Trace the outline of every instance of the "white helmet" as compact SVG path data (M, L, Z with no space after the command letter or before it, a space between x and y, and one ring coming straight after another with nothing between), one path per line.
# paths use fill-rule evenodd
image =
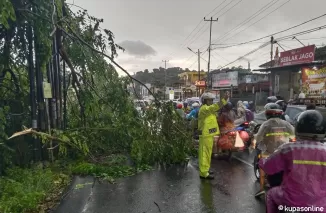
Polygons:
M192 107L199 107L200 106L199 103L196 102L192 104Z
M204 101L204 100L209 99L215 99L216 96L212 93L208 92L206 92L202 94L201 99L202 104Z

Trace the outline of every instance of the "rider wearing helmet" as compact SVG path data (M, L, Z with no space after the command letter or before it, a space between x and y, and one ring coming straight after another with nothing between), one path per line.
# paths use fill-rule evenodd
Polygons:
M213 141L215 136L220 134L216 116L217 111L221 109L225 104L226 106L228 98L230 93L226 93L225 97L218 103L213 104L213 102L215 95L209 92L205 92L201 97L202 106L200 107L198 115L198 121L199 143L199 162L200 178L207 179L214 179L214 177L210 171L210 166L213 147Z
M179 114L181 118L185 118L185 114L182 108L183 108L183 104L179 104L181 103L177 104L177 109L176 110L178 114Z
M218 122L221 133L224 133L229 131L235 128L234 121L236 119L236 115L234 111L233 110L233 106L231 102L228 102L223 108L220 112L218 118Z
M267 120L261 125L258 132L255 137L259 150L266 154L270 154L274 152L281 144L289 142L289 140L294 134L294 127L290 123L286 121L281 119L283 112L280 108L278 104L273 103L269 103L265 105L265 115Z
M281 146L271 155L266 159L261 160L259 163L260 167L269 175L281 172L285 173L281 186L272 187L267 193L267 213L271 213L278 212L278 206L312 207L313 206L320 209L310 209L311 212L316 211L324 212L326 209L326 152L326 148L321 141L324 140L326 132L326 124L325 119L321 113L315 110L307 110L299 115L298 121L296 124L295 131L297 142L295 143L288 143Z
M188 114L186 115L186 119L189 120L191 120L191 125L194 135L195 138L198 138L198 135L196 134L198 129L198 116L200 105L198 102L196 102L192 104L192 111Z
M186 116L187 119L195 118L196 119L198 118L198 114L200 105L198 102L196 102L192 104L192 111L188 114Z
M248 105L249 103L249 108L248 109L253 112L255 112L255 105L253 101L249 101Z
M243 103L247 110L249 107L249 102L247 101L243 101Z
M276 96L271 96L267 97L267 103L274 103L278 100Z
M287 105L284 100L279 100L274 103L278 104L283 111L284 113L286 111Z

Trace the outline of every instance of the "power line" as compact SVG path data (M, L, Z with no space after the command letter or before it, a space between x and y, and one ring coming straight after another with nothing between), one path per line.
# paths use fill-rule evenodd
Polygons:
M261 40L267 38L268 38L275 35L285 32L298 27L313 21L323 17L326 16L326 14L324 14L319 16L304 22L294 26L286 29L284 30L279 31L275 33L269 34L271 35L264 36L260 38L252 40L246 42L242 42L235 45L231 45L227 47L238 46L250 43ZM214 45L213 43L212 45Z
M190 45L199 38L201 38L204 33L207 32L208 28L209 30L209 26L207 26L203 32L202 30L202 33L198 36L196 38L192 39L190 43L188 43L188 47ZM220 15L219 14L219 18L227 12L234 8L236 6L242 1L244 0L240 0L226 11ZM223 9L231 3L233 2L231 0L228 4L216 13L212 16L214 16ZM204 26L197 32L197 34L195 35L197 35ZM200 49L203 47L198 48Z
M189 42L188 38L192 39L190 37L195 30L201 25L202 22L203 24L203 20L201 19L194 29L191 32L186 38L184 41L184 42L181 43L179 47L183 47L189 45L188 43L187 45L187 39L188 41ZM228 0L224 0L224 1L214 8L212 11L205 15L206 16L210 15L213 12ZM199 31L205 26L204 24L200 29ZM175 53L175 52L172 54L168 54L170 55L174 55ZM192 38L194 37L193 35Z
M217 6L209 13L204 16L208 16L212 13L219 7L223 4L225 4L223 3L227 1L228 0L224 0L222 3ZM213 16L214 16L214 15L213 14Z
M229 40L242 32L247 29L259 22L266 17L277 10L282 7L286 4L290 2L292 0L289 0L287 1L272 11L271 12L264 16L260 19L247 27L234 35L225 40L223 41L225 41Z
M237 61L241 60L245 57L267 46L271 42L266 42L266 43L262 45L256 49L244 55L222 67L223 68L230 65L231 64L232 64ZM323 26L301 32L300 32L296 34L300 34L305 33L305 34L317 31L323 29L325 29L326 27L326 25L323 25ZM288 35L290 36L285 36L281 38L278 39L278 41L281 41L288 38L290 38L294 35Z
M214 8L212 11L205 15L206 16L207 16L213 12L218 8L225 2L228 0L224 0L224 1ZM199 27L200 24L204 22L203 21L202 18L198 24L194 29L188 36L185 40L186 41L195 30L198 26ZM186 46L185 43L181 46ZM202 26L201 30L203 28ZM203 26L205 26L204 24Z
M231 33L231 32L236 30L242 27L243 25L243 24L247 23L258 16L260 14L268 9L279 1L280 0L276 0L276 3L275 0L272 0L272 1L265 5L253 14L238 25L234 28L229 31L225 34L213 41L216 42L220 40L223 38L224 38Z
M211 16L215 16L216 15L226 7L232 3L232 0L230 2L221 9Z
M222 16L236 6L244 0L241 0L239 1L235 4L222 14L218 17L221 17Z
M221 69L226 67L234 63L235 62L243 59L247 56L267 46L271 43L270 42L266 42L266 43L251 51L235 60L221 67Z

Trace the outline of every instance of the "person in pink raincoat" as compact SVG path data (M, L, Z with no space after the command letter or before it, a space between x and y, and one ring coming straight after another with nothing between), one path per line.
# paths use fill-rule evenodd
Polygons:
M307 110L299 115L296 125L296 143L287 143L282 145L271 155L266 159L262 159L259 163L260 168L262 168L267 175L272 175L283 171L283 180L281 185L272 188L268 190L266 198L267 213L277 213L280 205L292 208L293 211L297 207L303 207L305 212L326 212L326 145L320 142L324 140L326 132L326 122L321 113L314 110Z

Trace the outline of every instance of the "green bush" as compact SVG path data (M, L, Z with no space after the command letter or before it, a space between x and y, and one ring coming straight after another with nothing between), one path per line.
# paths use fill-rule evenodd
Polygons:
M69 178L66 176L59 173L54 173L49 169L29 169L14 168L7 170L7 176L0 178L0 212L5 213L18 213L35 211L38 209L38 205L44 200L49 193L63 183L67 183Z

